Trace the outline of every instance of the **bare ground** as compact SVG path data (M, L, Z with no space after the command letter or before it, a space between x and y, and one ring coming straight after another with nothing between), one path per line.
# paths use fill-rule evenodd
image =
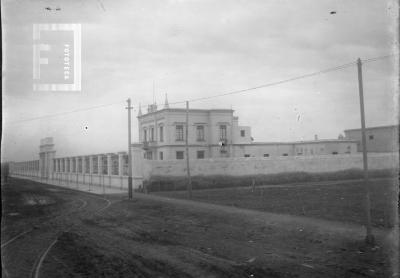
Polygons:
M38 255L54 238L58 239L46 257L40 271L40 277L393 277L391 262L394 252L389 246L392 241L388 230L377 229L377 246L367 247L363 241L363 228L357 225L311 218L277 214L182 200L169 199L153 196L136 195L132 201L120 196L106 196L113 204L101 212L95 212L104 205L105 201L83 193L68 191L56 192L57 187L15 179L11 183L2 187L3 199L2 244L23 230L36 225L36 230L1 249L4 261L3 275L6 271L9 277L26 277ZM31 204L28 210L24 196L27 194L35 194L53 202ZM79 199L89 203L84 208L77 210L83 203ZM61 216L42 225L47 220L57 215ZM9 212L17 212L18 216L10 216ZM68 210L74 211L67 215Z

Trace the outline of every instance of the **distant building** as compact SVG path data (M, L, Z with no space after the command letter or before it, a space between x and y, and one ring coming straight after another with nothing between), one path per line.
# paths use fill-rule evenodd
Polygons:
M238 118L233 116L233 110L229 109L189 109L189 135L188 142L191 158L230 157L234 156L233 144L241 143L250 145L251 141L250 127L238 125ZM169 108L167 101L163 109L158 110L155 104L149 106L146 114L143 114L139 111L138 119L139 123L139 137L145 151L145 158L149 159L162 160L184 159L185 155L186 125L186 109Z
M399 130L398 126L394 125L384 126L372 127L366 128L366 144L368 152L399 152L399 143L398 138L399 134ZM349 129L344 131L346 139L353 140L357 140L357 151L362 153L362 144L361 129Z
M234 116L232 109L189 109L188 139L189 153L191 159L215 158L224 157L266 157L289 156L316 155L336 154L357 153L357 141L346 139L318 140L295 142L253 142L251 135L251 128L247 126L239 126L238 117ZM139 109L138 119L139 137L144 149L146 159L161 160L185 159L186 121L186 109L170 108L166 99L163 109L157 110L157 104L149 105L146 115Z
M327 139L323 140L316 140L292 142L256 142L249 144L240 144L236 153L237 156L252 157L265 157L288 156L302 156L323 155L327 155L348 154L357 152L357 142L353 140L348 140Z

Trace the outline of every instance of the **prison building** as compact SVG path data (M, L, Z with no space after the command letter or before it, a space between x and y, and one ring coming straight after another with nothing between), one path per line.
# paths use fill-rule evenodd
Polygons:
M370 127L366 128L366 146L368 152L399 152L399 140L398 142L399 130L398 125L389 125L387 126L382 126ZM361 129L349 129L344 131L346 139L353 140L357 141L357 151L362 153L362 136Z
M234 110L230 109L188 109L188 136L189 158L194 159L236 157L266 157L312 155L357 153L356 141L347 139L337 139L294 142L253 142L251 135L251 127L239 125L239 118L234 115ZM166 99L163 109L157 110L157 104L149 105L145 115L139 108L138 119L139 137L144 149L144 158L151 160L169 160L184 159L186 151L186 109L170 108Z

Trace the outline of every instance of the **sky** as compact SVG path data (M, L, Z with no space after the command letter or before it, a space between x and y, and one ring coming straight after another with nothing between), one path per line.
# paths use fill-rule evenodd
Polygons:
M126 100L131 97L133 105L133 138L137 141L137 114L140 103L144 112L153 99L161 108L167 95L170 103L217 95L292 78L353 62L359 57L363 60L398 53L398 10L397 1L387 0L312 0L255 0L251 1L235 0L151 0L147 1L123 0L62 0L56 1L2 0L3 64L2 95L3 105L2 160L21 161L38 159L39 141L45 137L53 137L58 157L122 151L127 149L127 119ZM240 124L251 126L253 139L258 142L312 140L316 133L320 139L336 138L346 129L360 127L360 113L356 65L346 68L248 92L201 101L190 102L190 108L233 108ZM69 23L82 24L81 42L82 88L78 92L33 91L33 23ZM363 64L366 125L371 126L397 124L398 112L398 54ZM183 108L183 103L170 106Z

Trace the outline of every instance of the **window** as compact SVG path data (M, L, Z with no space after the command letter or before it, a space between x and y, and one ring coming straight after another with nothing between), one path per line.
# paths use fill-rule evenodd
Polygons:
M185 140L183 138L183 125L177 125L176 128L176 141L181 141Z
M74 157L72 160L72 171L71 172L75 173L76 171L76 160Z
M197 159L204 159L205 155L205 151L197 151Z
M177 151L176 154L176 159L184 159L184 151Z
M245 137L245 130L242 130L240 131L241 137Z
M334 155L337 155L339 153L335 151L331 153Z
M160 151L159 154L159 160L163 160L163 152Z
M250 157L250 154L245 154L244 157Z
M204 126L197 126L196 129L196 135L197 141L204 141Z
M164 140L163 126L160 126L159 130L160 132L160 136L159 134L160 138L160 142L163 142Z
M373 140L374 139L374 135L369 135L369 140Z
M287 153L283 153L282 156L288 156L288 154Z
M147 129L144 129L143 132L143 141L146 142L147 142Z
M147 151L145 154L145 159L152 160L153 159L153 155L152 151Z
M151 127L150 130L150 136L149 141L152 142L154 141L154 127Z
M227 138L227 126L225 125L220 125L220 140L226 140Z
M269 157L269 154L265 154L262 156L266 157Z

